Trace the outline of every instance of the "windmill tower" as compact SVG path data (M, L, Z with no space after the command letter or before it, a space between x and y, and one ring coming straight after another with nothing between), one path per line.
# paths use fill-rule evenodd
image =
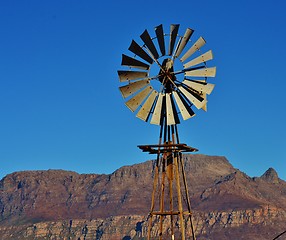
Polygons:
M201 49L207 42L200 36L195 42L191 40L194 30L187 28L184 35L179 35L179 24L171 24L169 33L164 33L162 25L155 27L155 36L151 37L146 29L140 36L143 43L139 45L136 41L132 40L129 50L133 53L133 57L122 54L122 61L121 65L126 67L126 70L118 70L119 81L126 84L119 88L123 97L127 99L125 104L132 112L136 112L136 116L144 121L160 126L159 139L157 144L137 146L144 152L157 155L155 162L153 188L151 196L151 205L149 214L148 239L178 239L182 240L189 239L195 239L195 233L192 218L191 206L182 154L186 152L194 152L199 150L180 142L178 128L181 119L186 120L194 116L193 105L198 109L207 110L207 97L213 90L214 84L207 83L207 77L215 77L216 67L207 67L207 62L214 58L211 50L202 53Z

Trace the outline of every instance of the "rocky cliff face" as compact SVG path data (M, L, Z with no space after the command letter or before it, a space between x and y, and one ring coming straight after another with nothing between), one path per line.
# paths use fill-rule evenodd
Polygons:
M153 162L149 161L144 163L123 167L108 175L86 174L57 170L22 172L13 173L3 178L0 182L0 233L1 239L33 239L125 239L145 239L147 224L146 219L149 210L152 187L153 167ZM270 168L260 177L252 178L232 167L224 157L220 157L200 155L185 155L184 160L194 216L195 229L199 239L272 239L281 232L285 230L286 210L286 182L280 179L274 169Z

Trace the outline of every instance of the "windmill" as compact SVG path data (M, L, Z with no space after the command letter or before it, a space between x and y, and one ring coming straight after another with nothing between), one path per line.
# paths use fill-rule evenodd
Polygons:
M208 67L206 63L214 58L211 50L204 52L200 51L206 42L202 36L194 41L190 40L195 30L187 28L184 35L179 35L179 24L171 24L169 33L164 33L163 24L155 27L155 36L151 37L146 29L140 36L142 42L141 46L133 39L128 49L134 55L131 57L122 53L122 64L127 69L118 71L119 80L124 85L119 88L123 96L126 100L125 104L131 111L136 113L136 117L146 122L160 126L159 139L158 144L137 146L144 152L157 155L154 165L154 177L148 228L148 239L166 239L168 235L173 239L185 240L188 236L195 240L195 232L192 217L191 206L182 154L186 152L195 152L199 150L180 142L178 128L181 120L186 120L196 115L192 108L207 110L207 97L212 91L215 85L207 82L207 77L215 77L217 67ZM158 236L153 236L155 231Z

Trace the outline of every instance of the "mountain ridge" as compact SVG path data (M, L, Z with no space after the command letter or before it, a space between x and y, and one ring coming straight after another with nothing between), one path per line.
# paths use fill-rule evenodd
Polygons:
M144 222L149 211L152 190L153 168L154 161L150 160L142 163L122 167L110 174L79 174L73 171L53 170L24 171L16 172L6 175L0 182L0 233L9 232L10 226L26 226L19 232L35 238L37 230L30 232L29 227L34 226L38 229L45 223L50 227L54 221L61 226L69 226L69 221L82 223L80 219L89 223L91 228L97 228L93 231L103 231L99 239L107 239L108 232L113 225L117 232L112 239L123 239L124 232L127 228L136 229L136 224L142 221L142 237L144 230ZM273 234L282 230L281 222L286 221L286 182L281 179L272 167L259 177L250 177L246 174L233 167L225 157L217 156L210 156L199 154L187 154L183 157L193 211L197 224L198 235L202 237L209 237L215 234L223 236L227 233L224 226L229 226L229 232L236 232L238 228L245 230L245 225L254 230L248 234L253 234L259 224L266 224ZM117 227L108 222L110 218L116 218L119 222ZM140 239L136 230L131 239ZM126 226L120 226L120 218L124 219ZM132 216L138 216L137 220L133 223ZM273 229L272 222L276 222L277 228ZM40 230L47 235L49 230ZM102 230L104 224L109 230ZM132 218L128 224L128 217ZM65 232L66 228L60 231ZM90 236L92 240L94 236Z

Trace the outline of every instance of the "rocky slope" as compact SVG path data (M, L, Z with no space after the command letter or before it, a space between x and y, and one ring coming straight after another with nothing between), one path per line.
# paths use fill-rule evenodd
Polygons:
M153 162L149 161L145 163L122 167L110 175L86 174L57 170L16 172L8 175L0 181L0 235L0 239L115 239L145 239L146 233L146 217L149 211L153 172ZM260 177L252 178L236 169L223 157L199 155L184 155L185 166L194 215L194 224L198 239L272 239L281 232L286 230L285 222L286 218L286 182L280 179L274 169L270 168Z

